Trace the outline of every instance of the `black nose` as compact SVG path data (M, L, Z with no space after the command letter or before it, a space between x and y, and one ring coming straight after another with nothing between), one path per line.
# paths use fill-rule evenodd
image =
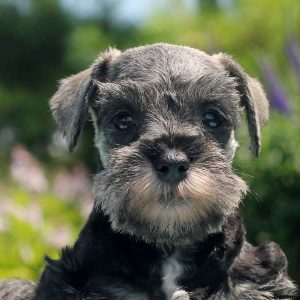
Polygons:
M168 152L155 159L153 162L154 167L160 179L170 183L175 184L186 178L190 165L190 161L186 155L183 152L175 150L169 150Z

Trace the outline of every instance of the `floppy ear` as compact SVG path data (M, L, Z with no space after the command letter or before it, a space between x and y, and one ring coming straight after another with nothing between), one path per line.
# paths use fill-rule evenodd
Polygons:
M66 138L69 150L72 151L77 144L79 137L88 115L88 109L94 98L96 96L97 86L96 82L99 81L103 82L106 81L110 62L117 56L120 54L120 51L112 48L100 54L98 58L94 62L91 67L77 74L61 80L57 91L50 100L50 108L59 130L63 135Z
M269 116L269 103L267 99L264 91L259 81L247 75L241 66L237 63L228 55L220 53L212 56L213 58L219 62L224 68L228 73L231 76L236 78L238 85L237 89L240 94L241 98L241 104L246 110L246 114L251 145L251 150L254 155L258 156L260 148L261 142L261 129L267 121Z

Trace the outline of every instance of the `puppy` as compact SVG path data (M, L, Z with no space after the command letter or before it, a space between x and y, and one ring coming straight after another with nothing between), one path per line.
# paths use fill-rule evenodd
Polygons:
M115 49L110 49L99 56L89 69L63 80L50 102L52 113L71 150L76 146L85 121L91 116L95 130L95 144L98 149L103 168L94 178L93 186L95 205L87 222L73 247L63 249L59 260L47 259L47 265L37 285L35 299L79 299L94 300L101 299L158 300L243 299L247 300L292 299L296 293L295 285L287 277L287 258L276 244L270 243L254 247L245 241L245 230L238 212L239 203L247 191L247 184L233 172L232 161L238 144L235 138L235 132L239 124L241 112L245 110L249 133L252 154L258 155L261 142L261 129L268 119L268 102L258 81L248 76L240 66L225 54L209 55L193 48L164 44L156 44L130 49L122 53Z

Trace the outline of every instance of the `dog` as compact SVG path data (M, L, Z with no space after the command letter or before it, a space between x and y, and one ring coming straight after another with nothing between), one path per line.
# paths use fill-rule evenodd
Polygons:
M278 245L271 242L254 247L245 240L245 230L238 208L248 188L245 182L233 172L232 163L238 144L234 136L244 110L246 115L252 153L257 157L261 144L261 130L268 119L269 105L262 87L256 79L252 78L228 55L222 53L211 55L189 47L161 43L128 49L124 52L111 48L101 54L88 69L61 81L59 88L49 103L54 117L72 152L76 146L85 123L91 115L95 130L95 142L103 168L94 178L93 185L95 204L87 222L74 246L64 248L58 261L46 257L47 265L37 285L33 287L35 295L25 298L40 300L80 299L93 300L107 299L148 300L222 300L237 299L241 300L293 299L296 294L296 287L287 274L287 259ZM7 282L2 287L3 294L6 289Z

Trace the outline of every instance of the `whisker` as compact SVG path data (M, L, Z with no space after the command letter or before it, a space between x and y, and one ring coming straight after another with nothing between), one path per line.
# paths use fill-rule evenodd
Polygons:
M253 196L254 199L258 202L263 202L264 201L262 197L257 193L256 192L249 189L249 191L248 191L251 196Z

